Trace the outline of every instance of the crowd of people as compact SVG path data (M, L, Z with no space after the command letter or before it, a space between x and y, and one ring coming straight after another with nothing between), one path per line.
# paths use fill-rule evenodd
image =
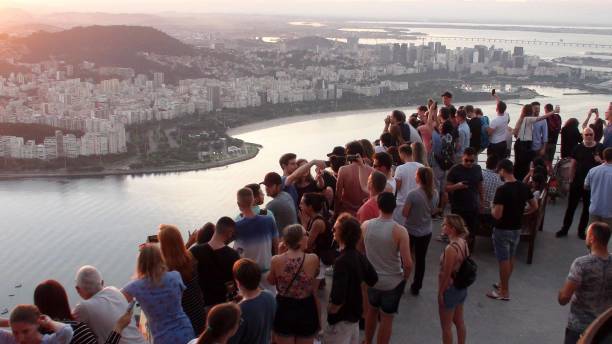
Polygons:
M383 132L375 141L358 140L333 148L325 160L304 160L289 152L279 157L279 173L272 171L236 192L238 214L233 217L224 216L189 235L186 243L176 226L161 224L157 234L140 247L135 277L121 288L105 285L101 272L93 266L82 266L76 273L75 286L81 301L71 310L65 288L55 280L43 281L35 290L33 304L15 306L8 319L0 319L0 326L10 327L12 331L0 331L1 344L79 344L112 343L128 344L281 343L391 343L393 320L409 281L411 294L418 296L423 286L428 248L433 235L433 221L442 220L440 235L435 238L447 244L440 257L437 294L442 343L454 342L453 326L458 343L466 343L467 333L462 311L469 287L476 279L476 265L470 254L475 234L483 222L493 225L493 249L499 265L499 280L485 296L504 302L510 301L510 280L525 214L536 212L553 168L557 140L561 137L561 157L571 159L571 184L565 219L556 237L567 236L579 200L584 202L577 232L592 252L575 260L557 301L562 305L572 302L564 343L576 343L590 323L612 305L612 276L612 258L607 250L612 224L612 118L612 102L605 114L607 123L600 119L597 109L590 110L580 135L578 120L571 118L562 126L559 108L547 103L541 116L539 103L526 104L512 129L506 104L497 97L496 115L490 120L481 110L470 105L454 108L450 92L443 93L441 107L431 99L409 118L397 109L385 119ZM323 303L317 292L325 287L325 274L331 274L330 297ZM132 314L136 301L144 312L138 325ZM479 166L478 155L487 151L486 169ZM514 162L508 159L514 135ZM271 200L264 206L264 192Z

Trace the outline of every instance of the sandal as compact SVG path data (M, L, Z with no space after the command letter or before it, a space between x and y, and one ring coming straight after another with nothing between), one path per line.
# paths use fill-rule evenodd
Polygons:
M497 281L496 283L493 283L492 286L496 291L499 291L500 289L500 285Z
M486 296L492 299L503 301L510 301L510 298L506 296L502 296L498 291L494 290L487 293Z

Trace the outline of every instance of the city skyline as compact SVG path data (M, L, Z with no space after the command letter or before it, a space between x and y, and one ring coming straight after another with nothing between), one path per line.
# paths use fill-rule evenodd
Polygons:
M216 0L197 1L193 0L180 0L171 2L160 0L145 1L137 0L126 2L93 0L85 4L75 0L64 0L49 2L38 0L11 0L0 2L0 8L20 8L36 15L62 11L79 12L139 13L174 15L191 15L199 13L228 13L299 16L304 17L323 18L334 17L368 19L366 18L391 20L395 19L431 21L447 20L478 23L518 23L534 25L541 24L558 24L571 23L575 25L612 27L607 22L606 14L612 9L612 2L568 0L562 1L540 0L465 0L461 1L441 0L426 1L422 0L385 0L371 1L349 0L298 0L288 3L278 0L267 1L263 0L250 1L240 0L229 3ZM525 13L532 13L536 15L525 16Z

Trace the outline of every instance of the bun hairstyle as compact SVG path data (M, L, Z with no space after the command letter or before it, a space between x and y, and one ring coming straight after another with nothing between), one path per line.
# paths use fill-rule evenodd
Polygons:
M459 215L453 214L449 214L447 215L446 215L444 220L448 226L452 227L456 232L458 236L466 237L469 233L464 221Z

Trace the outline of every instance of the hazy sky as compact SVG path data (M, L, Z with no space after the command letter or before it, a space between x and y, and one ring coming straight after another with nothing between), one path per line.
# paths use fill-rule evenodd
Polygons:
M0 7L16 7L34 11L72 11L89 12L93 11L116 12L130 12L151 13L169 11L190 13L197 12L219 12L302 15L315 17L363 17L393 19L452 19L465 22L530 22L535 24L544 23L582 23L586 25L599 25L612 26L609 14L612 10L612 0L391 0L212 0L52 0L0 0Z

